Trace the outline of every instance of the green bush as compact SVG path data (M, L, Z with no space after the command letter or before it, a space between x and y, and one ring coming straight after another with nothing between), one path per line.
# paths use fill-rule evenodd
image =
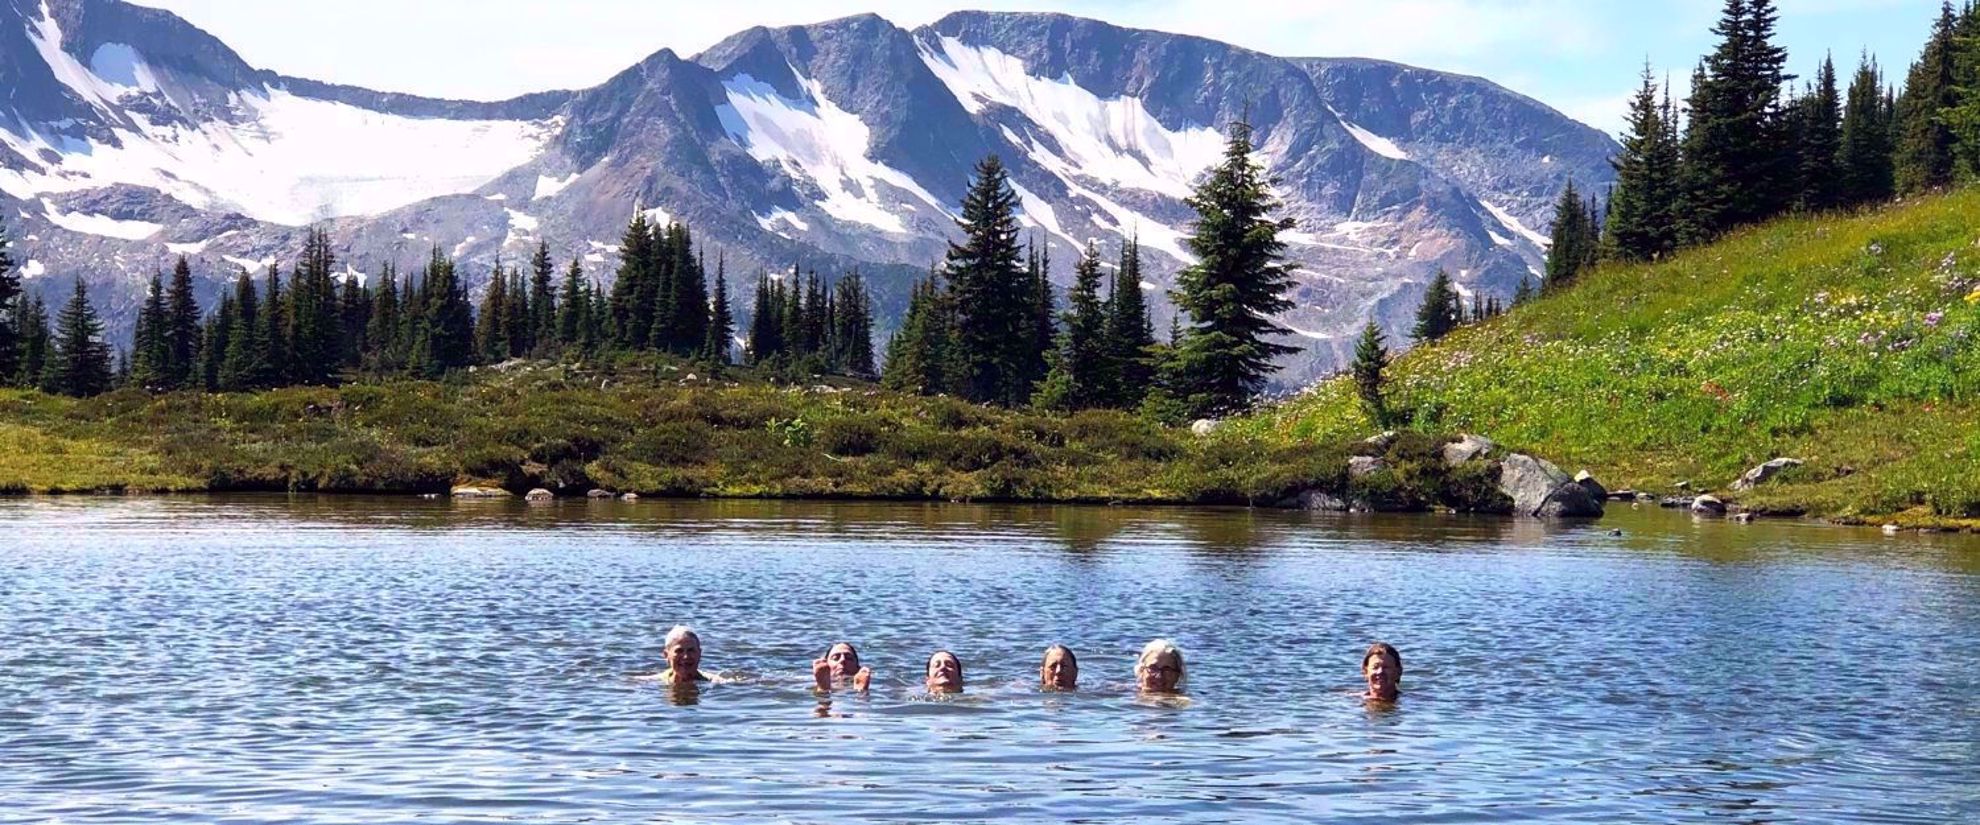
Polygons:
M705 463L716 451L716 430L708 424L698 420L664 421L634 434L617 448L616 453L633 461L655 466L679 466Z
M816 441L817 446L828 454L845 457L862 457L878 452L887 436L888 425L878 416L859 414L828 420L819 426Z

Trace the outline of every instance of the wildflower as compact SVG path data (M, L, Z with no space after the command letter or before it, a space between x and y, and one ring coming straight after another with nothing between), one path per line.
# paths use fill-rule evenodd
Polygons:
M1935 327L1939 325L1944 316L1943 312L1938 311L1934 311L1927 314L1924 318L1925 325L1929 327Z

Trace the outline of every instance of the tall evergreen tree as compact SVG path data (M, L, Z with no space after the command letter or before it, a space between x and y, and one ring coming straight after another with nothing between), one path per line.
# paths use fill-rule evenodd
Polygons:
M234 313L218 377L217 388L224 391L245 391L263 386L268 379L267 324L263 321L259 298L251 275L244 269L237 279L233 303Z
M1670 109L1667 90L1661 103L1653 75L1646 63L1638 91L1629 104L1628 131L1622 141L1622 151L1611 162L1617 177L1611 196L1605 243L1608 254L1622 260L1652 260L1668 254L1676 248L1675 222L1679 193L1679 154L1674 125L1666 117Z
M1800 211L1825 211L1841 206L1842 114L1838 81L1832 59L1825 56L1811 92L1798 100L1795 108L1797 141L1799 160L1798 190L1794 205Z
M1786 123L1779 106L1780 89L1788 77L1784 72L1786 52L1771 42L1778 17L1772 0L1726 0L1720 19L1713 31L1721 40L1694 76L1689 123L1683 142L1683 201L1681 234L1687 242L1706 242L1732 228L1771 217L1787 207L1798 171L1786 139Z
M691 355L701 350L706 341L709 319L709 298L704 267L694 250L692 233L686 225L677 223L668 227L666 248L669 255L668 311L666 326L656 346L681 355Z
M529 290L527 301L530 318L528 328L528 349L541 352L546 350L559 341L560 326L553 283L555 267L550 255L547 242L541 241L531 261Z
M154 272L136 320L129 366L131 386L149 390L163 390L170 349L168 338L166 302L161 274Z
M1439 267L1430 283L1418 311L1412 335L1420 343L1430 343L1441 339L1459 326L1462 320L1460 298L1447 272Z
M1075 279L1068 297L1068 307L1051 361L1051 368L1036 397L1037 405L1050 409L1069 411L1105 406L1114 400L1111 391L1115 384L1107 338L1107 312L1100 298L1101 267L1098 248L1090 243L1075 268Z
M962 360L963 375L958 391L967 400L1010 406L1024 404L1031 395L1032 362L1039 356L1034 349L1036 298L1036 283L1027 277L1018 243L1017 200L1000 157L993 155L978 163L958 221L964 241L949 247L946 272L952 298L957 353Z
M1138 238L1131 238L1124 246L1111 283L1107 305L1106 349L1112 362L1110 372L1114 384L1109 390L1111 406L1131 409L1139 405L1153 381L1155 370L1150 351L1156 342L1142 286L1143 274Z
M629 350L643 347L650 340L657 292L656 255L654 233L643 212L636 212L622 236L620 247L620 264L610 295L610 325L613 342L618 347Z
M172 389L183 389L206 385L200 373L199 354L204 334L201 323L201 314L194 291L190 262L181 254L175 264L166 302L166 341L168 353L163 372L163 386Z
M835 370L843 374L860 377L876 376L872 338L872 316L871 299L862 276L855 270L842 278L834 288L834 344L833 365Z
M11 383L23 387L35 387L40 385L47 366L49 349L52 337L46 308L39 296L30 293L22 296L18 301L14 318L19 336L19 361L16 374L7 378Z
M51 379L44 382L46 390L75 397L89 397L111 389L113 378L110 347L102 340L103 324L88 299L83 282L77 278L71 299L58 316L47 367Z
M1382 332L1373 322L1366 324L1357 344L1351 371L1363 412L1376 428L1388 426L1390 419L1385 392L1385 370L1390 360Z
M360 277L354 274L344 278L339 287L338 328L340 332L338 368L343 369L358 369L364 365L365 355L369 348L367 338L370 333L369 323L373 308L372 292L365 287Z
M1980 178L1980 5L1970 0L1959 16L1954 28L1955 58L1954 62L1955 90L1953 105L1944 115L1944 120L1954 138L1955 177L1966 180Z
M1193 416L1217 416L1236 412L1249 404L1275 369L1274 359L1297 349L1267 339L1288 332L1270 319L1294 305L1285 296L1293 285L1292 268L1282 261L1285 246L1278 233L1293 227L1293 220L1272 217L1279 205L1271 190L1274 181L1253 157L1252 127L1241 120L1231 128L1223 157L1187 201L1199 215L1186 244L1199 260L1180 274L1174 302L1190 315L1190 323L1176 349L1171 366L1178 396Z
M21 354L23 330L21 307L21 281L17 266L10 253L11 242L3 218L0 218L0 384L14 382L21 369Z
M388 262L382 269L367 322L363 365L366 370L378 374L394 373L404 367L403 323L401 297L395 266Z
M1839 170L1839 205L1854 206L1888 199L1895 193L1893 146L1893 115L1885 96L1883 77L1875 61L1866 52L1849 87L1842 119Z
M726 265L725 256L718 256L718 263L714 280L712 302L702 354L703 358L716 365L726 365L731 363L731 339L735 332L734 320L726 284Z
M583 272L580 260L574 256L566 271L563 283L559 290L556 341L566 352L574 348L582 350L582 336L589 323L590 298L587 280Z
M199 363L197 370L197 385L208 392L220 389L220 375L225 356L230 343L230 335L233 329L235 309L232 295L223 293L215 311L203 324Z
M1564 288L1572 284L1578 275L1593 264L1597 255L1597 229L1593 224L1587 205L1570 179L1557 201L1543 289L1549 291Z
M883 386L897 391L928 395L951 392L960 379L960 359L954 354L955 334L952 319L948 309L949 299L939 280L939 274L931 273L929 279L913 286L908 309L894 335L888 343L886 362L882 378Z
M1054 290L1050 279L1051 261L1049 244L1035 244L1037 250L1033 267L1029 270L1031 315L1030 346L1026 351L1030 356L1023 365L1023 380L1027 387L1043 380L1049 367L1046 358L1056 348L1058 332L1056 321L1057 311Z
M533 309L528 305L529 286L521 271L511 268L509 275L509 281L506 292L507 301L504 308L503 332L505 336L506 356L512 358L522 357L530 353L533 343L530 336L533 330Z
M748 345L748 359L751 364L766 364L782 353L783 303L777 282L772 280L767 273L761 273L753 297Z
M472 364L476 355L474 318L465 289L458 276L455 263L435 246L421 280L419 303L420 313L410 345L409 366L417 368L417 374L431 378Z
M498 261L487 287L475 321L474 332L475 349L482 363L497 363L506 359L508 354L508 336L506 328L509 314L508 282Z
M260 318L263 328L260 344L265 372L253 384L254 388L281 387L289 382L292 364L289 314L289 303L285 297L281 273L277 266L271 265L268 271L261 309Z
M1903 91L1897 102L1896 119L1897 137L1894 162L1896 187L1900 193L1907 194L1948 186L1953 180L1955 153L1955 137L1947 117L1957 106L1956 65L1958 45L1955 40L1956 17L1950 0L1942 0L1941 11L1919 61L1912 66Z

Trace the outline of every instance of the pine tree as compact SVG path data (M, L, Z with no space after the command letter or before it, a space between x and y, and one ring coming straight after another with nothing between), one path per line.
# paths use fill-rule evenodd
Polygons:
M506 329L509 312L507 292L508 283L498 262L487 287L474 326L475 351L479 354L479 360L484 363L498 363L506 359L508 354L508 335Z
M1874 60L1866 52L1850 85L1842 119L1839 169L1839 205L1853 206L1886 200L1895 193L1892 113L1885 97L1882 74Z
M731 363L731 339L735 332L734 321L726 284L726 265L725 256L719 256L715 277L712 301L702 355L704 359L718 366Z
M583 350L582 338L589 321L590 300L587 280L584 275L580 260L574 256L566 271L563 283L559 291L556 339L561 348L567 351L574 349Z
M1016 198L1001 160L995 154L978 163L957 224L965 240L959 244L951 244L947 255L946 274L952 299L957 354L963 371L959 392L967 400L1009 406L1024 404L1031 395L1032 362L1039 356L1034 348L1036 300L1035 282L1027 278L1017 240Z
M1970 0L1954 27L1955 59L1955 92L1953 106L1943 114L1946 125L1954 137L1955 176L1967 180L1980 178L1980 6Z
M1512 306L1518 306L1522 305L1533 299L1535 293L1530 279L1523 277L1516 289L1512 299Z
M872 316L871 299L867 291L864 278L855 270L841 279L834 289L834 369L842 374L860 377L870 377L875 375L872 335Z
M77 278L71 300L58 315L47 368L53 379L44 383L49 391L74 397L88 397L110 390L113 378L110 348L102 339L103 325L87 297L83 282Z
M1919 61L1913 65L1897 104L1896 117L1897 138L1894 161L1896 187L1901 194L1909 194L1945 187L1954 181L1955 136L1945 117L1957 107L1956 70L1957 44L1955 40L1956 18L1950 0L1943 0L1941 12Z
M1665 119L1669 108L1668 91L1661 103L1651 70L1646 63L1639 89L1629 105L1629 130L1622 140L1622 152L1611 162L1618 176L1611 195L1605 242L1608 254L1624 261L1652 260L1668 254L1676 248L1675 218L1678 196L1678 149L1672 125Z
M553 284L555 266L550 256L547 242L540 241L538 248L531 261L530 280L527 302L530 316L527 335L528 349L542 354L559 341L560 326Z
M1107 312L1100 299L1101 266L1097 247L1090 243L1075 268L1075 280L1068 297L1068 306L1053 354L1050 371L1037 394L1035 403L1044 408L1069 411L1105 406L1113 400L1109 392L1115 384L1107 337Z
M409 366L422 376L434 379L450 371L472 365L476 356L475 320L467 298L466 289L459 279L455 263L434 247L421 281L419 303L420 314L415 324L415 333L410 342Z
M1364 414L1376 428L1386 427L1390 420L1384 389L1385 379L1384 374L1389 358L1382 331L1372 322L1366 325L1357 343L1351 371Z
M753 299L750 328L747 347L749 363L759 365L769 363L782 352L782 297L775 282L765 273L759 276Z
M22 368L22 342L25 326L23 322L21 278L10 252L11 242L6 229L4 218L0 218L0 385L14 383Z
M285 299L280 270L271 264L267 275L260 316L263 327L260 345L262 352L264 373L258 377L252 386L256 388L280 387L288 383L292 363L289 315L289 302Z
M374 374L388 374L396 372L404 366L403 324L401 299L395 266L388 262L382 269L366 325L363 367Z
M1187 246L1200 260L1180 274L1174 302L1192 319L1173 356L1171 381L1192 416L1220 416L1245 408L1275 370L1275 358L1297 352L1296 348L1269 341L1266 337L1288 333L1270 319L1294 305L1285 296L1293 285L1292 268L1283 262L1284 245L1277 236L1294 225L1292 220L1271 217L1280 206L1271 191L1273 181L1253 157L1252 129L1242 120L1231 128L1224 155L1187 201L1199 214Z
M1557 200L1543 290L1552 291L1570 286L1581 272L1592 264L1596 256L1596 230L1591 221L1587 207L1571 179Z
M27 294L19 299L15 316L16 328L19 334L19 356L18 373L9 379L13 384L23 387L35 387L40 385L48 363L48 352L52 339L46 307L38 295Z
M221 370L235 323L235 309L233 295L223 294L215 312L204 324L198 370L198 386L209 392L219 390Z
M1137 407L1153 382L1155 371L1150 352L1156 341L1142 286L1143 275L1138 240L1131 238L1124 246L1111 284L1107 306L1107 350L1112 363L1110 369L1113 386L1109 389L1110 405L1128 409Z
M203 338L200 309L195 296L190 263L182 254L175 264L166 304L167 345L168 355L164 366L163 385L169 389L184 389L205 385L200 374L199 354Z
M308 385L323 385L332 383L342 362L343 337L341 327L341 316L334 275L335 259L327 229L312 229L307 232L301 260L294 272L290 287L288 310L290 328L288 334L290 360L284 378L289 382ZM276 302L271 298L268 306L275 306Z
M1461 322L1461 306L1460 299L1447 272L1439 267L1430 283L1418 311L1412 335L1418 343L1427 343L1439 340L1458 327Z
M693 355L706 343L709 319L708 293L704 266L694 251L692 233L686 225L677 223L668 227L666 248L670 254L668 292L668 313L664 335L658 336L664 343L656 343L656 347L681 355Z
M1794 208L1803 211L1827 211L1841 206L1842 114L1838 82L1832 58L1824 57L1812 93L1801 99L1796 107L1799 160L1799 185Z
M622 349L631 350L643 347L651 336L655 296L655 244L652 229L643 212L636 212L622 236L620 247L620 264L610 295L610 329L614 344Z
M367 336L370 332L369 322L373 303L371 291L364 286L360 277L353 274L344 279L339 288L338 328L340 332L338 369L358 369L363 366L368 348Z
M149 390L163 390L166 370L170 354L167 324L167 312L161 274L154 272L136 320L130 363L130 380L133 387Z
M1047 355L1055 350L1058 336L1056 300L1050 278L1051 263L1049 245L1039 245L1028 275L1031 287L1029 297L1031 312L1030 346L1025 350L1029 356L1023 366L1022 380L1026 386L1031 386L1044 379L1048 369Z
M962 363L955 353L955 333L947 293L941 286L938 273L931 273L928 279L915 285L910 296L909 307L899 327L889 342L882 382L888 389L925 395L934 395L951 392L962 376Z
M1778 104L1781 85L1788 79L1783 70L1787 54L1771 42L1777 20L1772 0L1725 0L1722 16L1712 31L1722 39L1694 75L1689 124L1683 143L1681 236L1686 243L1698 243L1714 239L1729 229L1771 217L1787 207L1797 173L1786 138L1786 122Z
M227 345L218 377L218 389L225 391L245 391L261 387L268 376L267 355L267 325L262 319L259 298L251 275L243 269L236 283L234 305L233 326L228 335Z

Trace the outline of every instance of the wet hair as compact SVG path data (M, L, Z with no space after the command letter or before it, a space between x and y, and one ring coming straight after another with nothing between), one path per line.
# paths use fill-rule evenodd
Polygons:
M1041 669L1049 662L1051 654L1055 651L1062 651L1067 661L1076 669L1078 665L1077 658L1073 651L1068 647L1062 644L1053 644L1046 649L1041 660Z
M1396 667L1398 677L1402 671L1402 658L1398 650L1387 642L1375 642L1368 647L1362 660L1361 667L1364 674L1367 670L1369 660L1379 655L1385 655L1391 658Z
M699 635L685 624L674 626L666 635L664 643L665 647L672 647L676 642L688 637L692 637L699 643Z
M1173 654L1178 670L1178 684L1180 685L1186 676L1186 668L1183 654L1179 647L1169 640L1160 638L1149 641L1143 648L1136 662L1135 670L1138 675L1152 660L1166 654Z
M963 675L963 665L959 656L947 650L938 650L930 656L927 664L924 669L925 672L932 672L932 667L936 659L942 656L946 655L955 660L957 667L957 674L959 678Z

